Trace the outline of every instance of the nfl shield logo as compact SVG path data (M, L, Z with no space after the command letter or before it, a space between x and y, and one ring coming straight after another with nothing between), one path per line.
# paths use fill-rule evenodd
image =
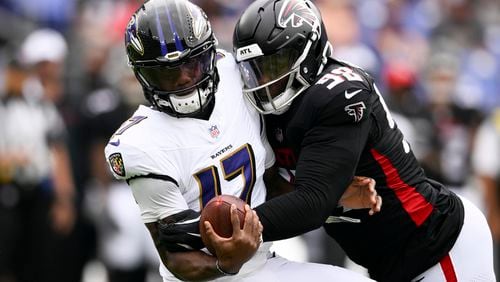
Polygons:
M210 137L211 136L213 138L217 138L219 136L220 132L217 126L218 125L214 125L209 128Z

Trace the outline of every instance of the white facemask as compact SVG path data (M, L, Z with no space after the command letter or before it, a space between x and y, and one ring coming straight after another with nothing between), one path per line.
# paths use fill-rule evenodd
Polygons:
M268 111L272 111L271 113L275 115L280 115L286 112L289 108L290 107L292 98L295 96L296 92L293 88L289 88L282 93L280 95L273 99L273 103L269 102L262 102L261 105L263 110L267 112ZM274 108L273 106L274 103Z
M156 96L154 97L156 101L159 105L169 107L173 107L176 112L182 114L188 114L193 113L200 110L202 106L206 104L208 97L212 88L210 83L210 86L203 89L195 88L191 93L180 96L174 95L170 95L169 100L170 98L171 104L165 100L161 99Z

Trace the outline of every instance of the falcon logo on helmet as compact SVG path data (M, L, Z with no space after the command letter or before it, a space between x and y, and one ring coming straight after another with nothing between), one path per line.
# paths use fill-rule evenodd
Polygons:
M285 4L281 8L280 12L278 16L278 23L283 29L289 25L293 27L300 27L305 23L309 25L314 29L317 29L319 33L321 32L320 25L320 21L311 8L306 4L310 1L298 0L286 0Z

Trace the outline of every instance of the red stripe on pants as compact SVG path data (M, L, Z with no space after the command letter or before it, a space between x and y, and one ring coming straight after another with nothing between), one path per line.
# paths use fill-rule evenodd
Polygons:
M448 253L440 262L440 265L444 274L446 281L447 282L456 282L458 281L454 268L453 264L449 255Z

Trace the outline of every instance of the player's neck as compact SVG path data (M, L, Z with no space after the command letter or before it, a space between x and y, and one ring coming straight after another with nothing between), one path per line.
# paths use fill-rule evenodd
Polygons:
M210 117L214 109L215 105L215 96L205 107L205 109L198 114L194 116L193 117L193 118L205 120L209 120Z

